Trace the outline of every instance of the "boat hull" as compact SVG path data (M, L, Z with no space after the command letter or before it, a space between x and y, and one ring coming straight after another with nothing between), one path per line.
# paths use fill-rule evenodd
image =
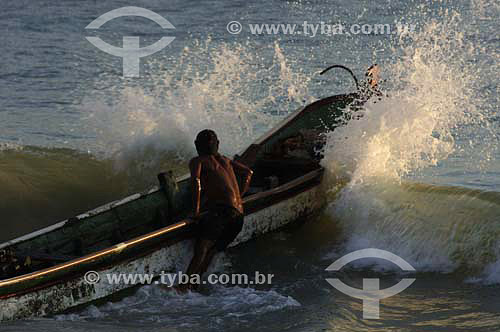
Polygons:
M185 239L160 248L140 257L128 260L106 268L96 270L101 278L98 282L91 284L85 281L85 275L81 275L41 289L23 294L11 296L0 300L1 307L0 316L0 321L10 320L49 315L65 311L70 308L102 299L136 285L123 282L115 283L108 283L107 275L140 274L146 274L158 276L163 272L168 273L176 273L184 271L193 253L193 239ZM276 230L295 221L305 219L321 209L325 203L321 183L318 184L287 199L254 212L246 216L244 226L241 232L230 246L234 246L247 241L262 234Z

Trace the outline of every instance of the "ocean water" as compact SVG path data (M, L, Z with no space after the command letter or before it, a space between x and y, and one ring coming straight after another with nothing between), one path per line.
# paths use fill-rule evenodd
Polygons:
M128 297L51 317L0 324L0 331L352 331L500 331L500 185L498 93L499 51L498 27L499 3L494 1L255 1L136 1L133 5L149 9L168 19L176 28L165 31L147 19L135 17L114 19L95 32L84 29L92 20L113 9L131 5L123 1L3 1L0 23L3 60L0 66L0 181L1 241L7 240L155 184L156 173L169 168L181 175L194 151L192 142L199 129L212 128L220 135L222 153L233 156L295 109L320 98L355 90L351 77L339 70L320 77L319 72L333 63L349 66L360 78L373 62L381 66L383 100L370 100L361 111L363 116L328 134L323 164L327 170L326 193L329 205L322 215L304 225L265 236L220 255L213 268L221 272L252 273L256 271L275 274L272 285L257 287L204 287L200 294L175 295L147 285ZM416 268L415 283L398 295L380 301L380 320L363 320L361 300L346 296L324 281L334 274L324 270L336 259L351 251L375 247L399 255ZM415 31L395 35L251 34L248 24L301 24L305 21L318 24L415 24ZM124 35L141 36L141 46L150 45L166 34L176 39L161 52L141 59L140 78L123 78L121 59L102 52L86 41L85 36L98 36L108 43L120 46ZM380 278L385 289L405 277L397 267L379 260L361 261L345 266L336 276L359 289L367 276ZM242 33L230 34L226 27L231 20L242 23Z

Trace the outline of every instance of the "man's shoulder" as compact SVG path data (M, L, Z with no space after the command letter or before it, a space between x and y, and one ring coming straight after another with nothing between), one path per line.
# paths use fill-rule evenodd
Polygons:
M212 163L217 161L218 159L219 161L221 160L227 163L230 163L232 160L226 156L220 154L217 156L214 157L216 158L212 158L209 156L200 156L194 157L190 160L189 165L194 165L198 163Z
M226 165L231 165L232 160L226 156L222 155L220 155L221 158Z

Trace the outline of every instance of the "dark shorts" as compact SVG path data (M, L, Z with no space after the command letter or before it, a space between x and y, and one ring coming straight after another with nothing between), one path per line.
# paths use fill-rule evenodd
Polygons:
M237 210L231 207L223 206L216 206L208 211L206 215L203 216L199 222L198 231L198 237L204 239L210 240L214 242L217 250L222 251L233 241L242 229L244 216Z

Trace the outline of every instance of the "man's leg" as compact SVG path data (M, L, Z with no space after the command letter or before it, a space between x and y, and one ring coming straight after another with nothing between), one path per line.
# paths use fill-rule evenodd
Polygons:
M195 246L194 255L192 259L186 272L187 276L195 275L199 275L201 279L201 274L203 274L210 263L210 262L213 257L214 242L210 240L200 238L196 241ZM179 290L184 291L188 289L196 289L196 285L186 284L184 285L179 285Z
M186 272L187 275L196 274L200 274L203 264L208 256L211 250L214 246L214 242L210 240L200 238L196 241L194 255Z
M217 252L217 249L215 245L208 251L208 252L203 263L202 264L199 271L200 277L206 272L211 263L213 259L213 258Z
M238 214L237 216L233 217L228 221L226 225L223 233L220 238L216 241L207 254L205 258L204 264L201 265L200 272L200 276L206 272L215 255L219 251L223 251L237 236L240 232L242 228L243 224L243 216Z

